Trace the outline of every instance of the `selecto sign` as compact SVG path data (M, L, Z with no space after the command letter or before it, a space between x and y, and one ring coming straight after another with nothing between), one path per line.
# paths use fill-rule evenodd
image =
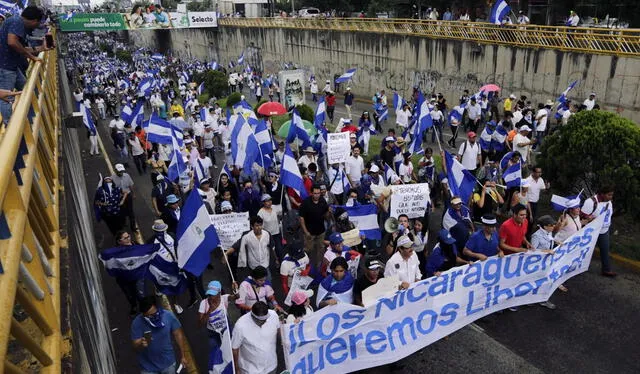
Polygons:
M188 12L190 27L217 27L217 16L215 12Z

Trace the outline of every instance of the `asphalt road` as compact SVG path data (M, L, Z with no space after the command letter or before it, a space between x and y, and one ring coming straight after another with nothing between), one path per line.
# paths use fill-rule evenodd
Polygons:
M388 366L366 370L370 373L421 373L426 371L462 373L561 373L568 372L591 373L640 373L637 338L640 334L640 275L616 269L621 274L615 279L600 277L599 261L596 257L588 272L571 279L566 283L569 293L556 292L551 299L559 308L553 311L539 306L521 307L519 311L490 315L400 361L393 367ZM130 342L130 322L128 304L113 278L103 271L102 280L113 338L117 352L118 374L139 373L135 355ZM144 238L152 236L151 226L154 218L151 208L151 182L149 174L139 176L131 161L128 171L135 183L135 212ZM208 354L206 332L197 326L197 307L186 310L179 318L183 325L200 372L205 374ZM99 178L97 173L109 174L104 156L89 156L89 139L83 138L83 162L89 197L93 196ZM230 289L228 272L218 259L212 258L213 269L204 271L205 283L213 279L221 279L226 290ZM104 223L94 223L96 239L99 249L109 248L115 244ZM115 163L116 155L108 133L108 121L99 121L98 129L109 158ZM369 107L358 102L353 111L354 115ZM346 116L344 109L339 103L335 116ZM177 300L184 306L189 298L187 292ZM238 314L235 308L230 308L231 320L237 319ZM277 296L282 294L275 283ZM434 222L431 229L435 230L438 223Z

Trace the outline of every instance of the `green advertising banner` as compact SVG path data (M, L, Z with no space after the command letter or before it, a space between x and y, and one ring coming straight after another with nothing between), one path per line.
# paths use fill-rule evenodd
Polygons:
M66 32L97 31L110 30L121 30L128 29L122 14L116 13L77 13L70 17L66 17L66 15L59 15L61 31Z

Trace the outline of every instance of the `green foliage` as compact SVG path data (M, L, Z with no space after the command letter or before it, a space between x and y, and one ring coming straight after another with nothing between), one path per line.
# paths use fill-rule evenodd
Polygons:
M132 58L131 52L127 50L120 50L116 51L115 57L120 60L123 61L131 63L133 61Z
M219 71L210 71L203 74L195 74L193 78L194 81L199 83L203 81L205 82L205 89L209 96L210 97L223 97L227 93L228 87L227 78L225 74Z
M367 10L367 17L371 18L375 18L377 17L376 13L383 12L390 12L394 10L394 6L396 5L395 1L391 0L373 0L369 2Z
M296 106L301 118L308 121L312 123L314 122L314 110L309 106L305 104L301 104Z
M227 98L221 98L223 99L219 99L215 102L222 108L225 108L227 104Z
M584 189L584 196L592 196L600 186L611 185L615 186L616 214L630 213L634 218L640 218L640 128L630 120L621 117L614 113L594 110L581 112L571 117L569 123L545 139L538 161L548 180L552 180L556 189L566 195L574 194Z
M258 116L258 108L265 103L269 101L266 99L261 99L254 107L254 111Z
M201 2L193 2L187 3L187 10L195 12L196 11L204 11L213 10L213 5L211 0L205 0Z
M272 125L272 129L274 134L278 134L277 133L280 128L285 122L290 120L290 116L287 114L279 116L273 116L271 117Z
M229 107L233 107L233 106L241 101L241 96L242 96L240 92L234 92L227 97L226 102L226 106Z
M202 105L207 104L210 98L210 97L208 93L203 93L203 94L198 96L197 98L199 103Z

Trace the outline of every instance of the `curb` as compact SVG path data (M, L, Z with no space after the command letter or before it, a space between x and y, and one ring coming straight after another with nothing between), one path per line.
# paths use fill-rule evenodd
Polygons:
M609 253L610 257L619 265L627 269L635 272L640 274L640 261L632 260L618 254L614 253ZM600 254L599 248L596 247L594 250L594 254Z

